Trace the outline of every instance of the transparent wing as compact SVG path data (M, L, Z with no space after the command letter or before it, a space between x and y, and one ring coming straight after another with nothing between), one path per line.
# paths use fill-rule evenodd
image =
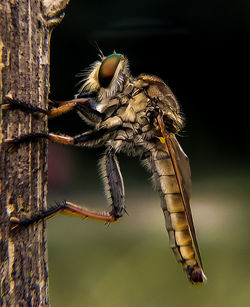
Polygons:
M191 196L192 185L191 178L191 172L189 160L188 156L186 155L175 136L175 135L171 134L170 141L174 151L180 174L182 179L182 183L186 194L187 194L188 199L190 200Z
M168 132L165 127L162 116L159 115L157 119L161 130L162 136L165 140L165 142L173 164L175 173L181 193L185 210L186 215L194 245L201 267L202 267L202 262L200 253L197 239L194 225L192 215L190 204L191 192L191 172L188 158L182 149L176 138L174 134Z

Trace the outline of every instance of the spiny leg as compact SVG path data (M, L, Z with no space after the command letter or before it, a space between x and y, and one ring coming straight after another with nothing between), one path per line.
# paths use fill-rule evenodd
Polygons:
M7 110L18 109L24 112L32 112L37 113L48 114L49 111L38 107L26 102L22 102L22 101L15 99L10 98L12 97L6 96L3 98L3 102L5 102L1 105L1 109L3 110Z
M82 118L87 122L92 125L99 123L103 120L103 114L97 111L96 108L96 102L92 100L84 98L78 98L73 100L57 102L49 101L50 109L49 113L48 114L50 118L52 117L59 116L72 110L76 110L81 117Z
M59 135L51 133L30 133L32 134L22 135L15 138L8 138L3 140L3 143L6 147L8 152L12 152L16 147L25 142L33 141L37 141L39 139L47 139L53 142L69 145L74 145L74 138L70 136Z
M2 110L18 109L24 112L33 113L38 113L45 114L49 116L49 118L60 116L72 110L77 110L78 114L87 122L92 125L95 125L103 120L104 115L96 110L96 102L93 100L85 98L79 98L71 100L65 101L54 101L48 100L49 105L49 109L47 110L34 106L32 104L14 99L7 96L3 99L5 103L1 106Z
M109 203L111 205L113 214L118 218L122 217L123 213L126 212L125 206L124 204L125 200L124 196L125 196L123 180L120 170L117 158L113 149L112 148L108 148L105 153L103 157L100 161L101 172L104 180L105 188L106 195Z
M19 226L25 226L32 223L36 222L42 219L47 219L59 213L61 214L80 217L85 219L89 219L103 222L107 223L111 223L115 222L120 218L121 218L125 210L124 201L124 188L123 181L115 154L112 149L108 149L103 157L101 161L101 168L105 184L105 188L107 197L112 209L110 212L96 212L89 209L85 207L78 206L70 202L65 201L61 203L57 203L56 205L29 218L25 216L20 218L14 217L11 218L11 228L13 229Z
M86 219L88 219L105 222L106 223L112 223L116 221L121 218L124 212L126 212L124 202L124 186L117 159L113 150L109 148L106 151L100 163L103 177L105 184L105 192L112 209L110 212L96 212L92 211L87 208L81 207L69 202L65 201L61 203L58 203L54 206L48 209L37 214L37 215L30 218L24 217L19 218L15 217L11 218L12 229L13 229L19 226L25 226L32 223L36 222L42 219L47 219L53 216L58 213L67 215L80 217Z
M60 214L72 216L76 216L84 219L88 219L108 223L113 223L117 221L120 217L115 216L112 211L110 212L96 212L89 209L85 207L79 206L67 201L64 201L60 203L56 203L56 205L51 207L46 210L42 211L31 217L23 216L19 218L13 216L10 218L11 228L12 230L18 227L26 226L44 219L48 219L52 217L57 214Z
M37 113L47 114L47 115L52 117L61 115L81 105L83 105L88 102L88 99L84 98L80 98L66 101L54 101L48 100L49 106L49 110L46 110L35 106L27 102L24 102L17 99L13 99L9 96L5 96L3 100L5 104L2 104L1 109L4 110L18 109L24 112Z
M4 139L3 142L7 147L8 149L7 150L11 152L15 147L25 142L33 141L37 141L39 139L48 139L48 140L53 142L67 145L80 146L86 147L88 146L97 145L97 144L102 142L103 138L103 137L107 131L107 129L106 128L102 128L98 130L90 130L83 133L79 135L75 136L60 135L51 133L32 133L24 135L23 135L13 138Z

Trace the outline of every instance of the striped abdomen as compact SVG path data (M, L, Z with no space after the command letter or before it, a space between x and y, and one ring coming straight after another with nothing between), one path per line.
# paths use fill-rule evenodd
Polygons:
M153 177L156 187L160 194L161 198L161 205L164 213L166 224L166 228L169 234L170 246L173 251L178 262L182 264L183 268L186 272L191 283L196 284L203 284L206 279L201 267L196 260L193 238L196 234L191 235L191 231L187 215L192 213L190 212L186 212L183 196L176 174L172 159L166 147L158 144L151 151L150 163L152 168Z

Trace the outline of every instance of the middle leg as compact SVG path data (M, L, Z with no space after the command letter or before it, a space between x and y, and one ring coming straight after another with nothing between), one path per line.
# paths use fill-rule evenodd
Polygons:
M20 136L13 138L4 139L3 142L7 147L7 151L12 151L15 147L20 145L22 143L32 141L36 141L39 139L47 139L50 141L57 143L68 145L87 147L96 146L102 143L106 133L107 133L107 128L102 128L98 130L93 129L76 136L72 136L62 135L51 133L32 133Z

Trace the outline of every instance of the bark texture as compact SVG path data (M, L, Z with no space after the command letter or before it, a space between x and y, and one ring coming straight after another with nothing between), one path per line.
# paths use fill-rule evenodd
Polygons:
M4 139L14 137L32 132L47 132L47 116L37 114L25 113L19 110L1 110L0 180L0 306L48 306L48 280L45 226L43 220L28 227L18 228L14 230L10 229L10 217L14 216L18 217L23 214L30 216L46 207L47 183L47 142L43 140L35 142L21 144L12 152L8 152L3 144ZM47 101L49 90L49 44L52 27L58 23L63 15L63 10L69 0L50 1L46 0L0 0L0 78L1 104L5 96L31 103L43 109L47 109Z

